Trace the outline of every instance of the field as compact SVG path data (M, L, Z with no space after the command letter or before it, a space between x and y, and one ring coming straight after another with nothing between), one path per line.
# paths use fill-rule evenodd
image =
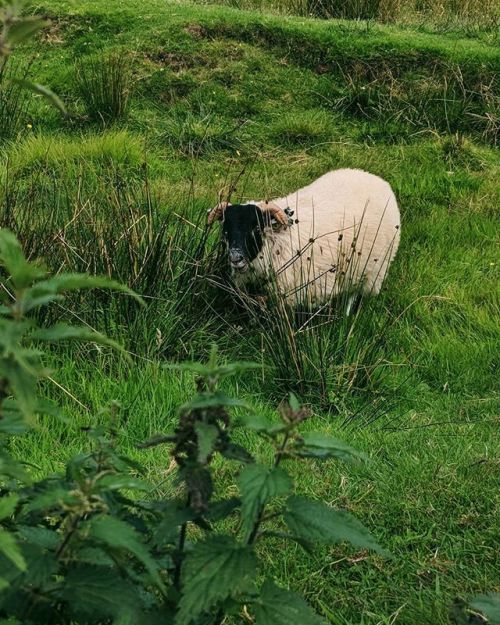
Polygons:
M36 431L16 443L15 454L30 461L39 476L61 469L67 457L86 446L84 427L106 419L105 406L119 401L119 446L143 463L159 494L174 489L165 451L138 451L136 443L173 427L176 407L189 398L193 385L190 375L163 367L166 362L206 359L214 342L226 361L252 360L262 365L257 373L241 374L228 389L271 419L286 393L293 389L314 412L306 427L334 434L371 457L362 467L328 462L293 475L305 493L354 512L395 556L391 561L343 547L325 549L313 558L278 539L262 556L280 584L300 591L320 614L333 625L446 625L453 600L498 590L498 411L499 301L498 208L500 204L499 107L500 52L492 23L439 29L364 21L330 20L156 0L46 0L31 7L52 21L37 41L16 50L9 67L52 88L71 112L66 119L40 97L19 96L10 110L0 107L0 208L3 224L16 230L30 255L43 257L53 271L75 270L108 275L126 283L146 298L144 311L126 296L96 292L49 310L48 318L78 319L124 343L134 362L98 345L54 350L49 362L53 370L45 392L63 405L69 425L42 422ZM219 192L234 187L234 198L275 197L306 184L328 170L343 167L363 168L384 177L394 188L402 210L402 242L384 291L351 321L339 317L304 334L286 324L278 309L254 315L240 309L222 287L217 228L204 237L205 212L217 203ZM231 494L235 478L220 464L221 476ZM250 438L247 442L263 456L271 454Z

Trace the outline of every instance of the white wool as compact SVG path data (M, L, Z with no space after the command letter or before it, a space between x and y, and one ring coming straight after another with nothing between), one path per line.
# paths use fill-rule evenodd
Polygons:
M319 303L340 292L355 288L366 294L378 294L398 248L400 237L400 215L395 196L389 184L379 177L361 170L341 169L328 172L309 185L284 197L271 200L283 210L288 208L293 212L293 225L276 232L266 229L263 248L252 264L254 273L268 275L272 272L276 275L277 285L280 290L292 304L306 299L312 303Z

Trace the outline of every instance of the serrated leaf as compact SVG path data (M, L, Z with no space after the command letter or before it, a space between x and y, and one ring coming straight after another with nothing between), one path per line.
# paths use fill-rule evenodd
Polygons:
M11 494L0 497L0 520L5 519L13 514L19 500L19 495L12 493Z
M301 404L299 400L295 394L291 392L289 394L289 405L293 412L299 412L301 408Z
M238 479L238 484L241 492L242 508L241 514L242 518L242 526L246 539L249 536L262 508L271 498L288 493L292 486L292 481L289 475L282 469L278 467L270 469L262 465L256 464L249 464L242 471Z
M259 598L255 602L252 607L252 611L254 612L256 625L325 625L325 621L317 615L307 603L300 597L294 593L278 587L272 582L267 580L262 587Z
M53 299L60 299L60 296L65 293L79 290L99 288L121 292L132 297L143 306L144 303L142 298L129 288L113 280L103 277L77 273L65 273L38 282L25 293L22 302L24 312L28 312L35 308L45 304Z
M59 544L61 537L56 531L44 527L28 526L19 526L18 530L20 536L30 543L38 546L44 549L55 550Z
M58 563L55 554L48 552L36 545L28 544L22 544L23 554L27 564L27 569L23 579L23 583L38 587L51 582L53 575L55 575L58 569Z
M239 418L239 424L260 433L265 433L272 437L286 430L286 426L282 423L273 423L261 415L246 415Z
M218 439L219 433L218 429L213 425L200 422L195 423L195 430L197 435L198 451L198 463L205 464L210 456L213 452Z
M60 111L64 115L68 114L66 108L61 99L49 88L38 83L23 79L12 78L11 81L36 94L40 95L52 105Z
M5 228L0 228L0 265L4 266L9 274L16 289L22 289L28 286L34 280L42 277L46 275L46 270L34 263L28 262L25 257L19 242L13 233L9 230Z
M481 595L475 597L470 603L472 609L477 610L484 614L487 617L489 625L500 625L500 594L496 593L489 594Z
M256 369L262 367L258 363L246 362L236 362L225 365L212 366L208 364L206 365L196 362L185 362L183 363L167 365L167 368L189 371L194 373L202 377L224 378L225 377L246 371Z
M221 392L216 392L214 393L200 394L181 406L179 410L182 412L193 410L217 407L246 407L247 403L239 399L230 397Z
M359 548L364 548L373 550L381 555L388 555L387 551L380 547L368 529L358 520L346 511L332 508L323 502L311 500L300 496L292 496L287 501L287 509L284 514L284 519L292 534L299 536L311 542L330 544L346 541Z
M361 459L366 460L366 455L356 450L339 440L333 437L327 436L321 433L314 432L304 433L301 440L297 445L298 451L298 455L306 457L313 457L325 459L330 458L335 458L348 461Z
M67 602L74 614L96 617L101 621L103 616L117 616L126 611L135 611L140 601L137 592L132 584L125 580L112 568L82 565L75 567L68 572L62 589L61 598Z
M26 562L22 554L20 547L12 534L9 533L3 529L0 529L0 553L4 555L9 560L21 571L25 571L27 567Z
M84 326L74 326L63 323L59 323L51 327L39 329L35 330L31 335L32 339L51 342L55 342L65 340L79 340L92 342L112 347L119 351L123 351L123 347L115 341L96 331Z
M101 490L118 490L122 489L133 490L137 490L147 492L151 490L150 485L143 481L128 475L119 475L106 475L97 481L96 486Z
M210 503L210 507L205 516L209 521L218 521L223 519L231 515L241 504L241 500L235 496L231 498Z
M222 601L230 597L236 598L252 591L255 578L257 565L254 553L248 546L242 546L229 536L212 536L205 540L196 544L193 549L186 557L182 573L182 597L179 603L179 611L176 617L176 625L188 625Z
M235 443L228 443L221 451L221 453L226 459L238 461L245 463L253 463L255 460L253 456L247 450L247 449L240 445Z
M155 531L154 536L155 546L161 546L175 542L178 538L180 526L195 518L193 511L189 508L180 508L170 502L166 507L162 514L162 517Z
M91 520L90 525L90 531L89 535L95 539L102 542L106 547L131 553L141 562L159 587L163 588L163 584L158 573L158 567L148 550L146 546L142 543L140 535L135 531L133 527L118 518L109 516L102 516Z

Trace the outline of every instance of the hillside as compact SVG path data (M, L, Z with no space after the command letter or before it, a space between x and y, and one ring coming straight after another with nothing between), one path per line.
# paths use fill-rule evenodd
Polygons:
M309 428L331 432L371 456L368 466L326 463L293 477L309 494L355 512L394 555L390 561L345 548L326 549L312 561L297 547L279 541L262 555L282 585L300 590L320 614L334 625L360 624L445 625L453 599L493 590L496 583L498 451L498 367L499 341L498 258L500 48L456 32L445 35L358 21L318 20L156 0L46 0L30 6L52 22L38 41L17 51L11 65L54 89L71 113L66 119L39 97L27 99L11 129L3 116L0 169L2 221L15 229L32 255L44 257L51 268L109 274L144 295L148 304L143 312L125 297L97 294L50 312L55 317L76 317L124 342L135 365L105 349L90 347L53 352L54 383L46 392L63 404L70 425L44 425L17 445L16 454L28 457L41 474L59 469L69 454L81 450L85 436L80 428L105 418L100 410L115 399L121 403L119 444L142 462L160 493L174 489L162 451L139 452L134 445L174 423L174 408L185 401L192 388L189 376L162 367L168 361L205 359L214 341L226 360L255 360L262 365L257 375L243 374L230 388L269 418L289 389L297 391L314 412ZM384 293L363 310L353 327L335 319L309 333L283 332L272 311L259 320L242 312L220 286L215 230L201 253L205 212L217 202L219 192L234 186L233 198L278 197L340 166L366 169L387 179L395 190L402 211L402 242ZM116 122L99 114L99 68L105 61L115 68L118 99L120 79L126 81L131 99ZM234 478L220 468L230 494ZM112 99L107 89L100 100Z

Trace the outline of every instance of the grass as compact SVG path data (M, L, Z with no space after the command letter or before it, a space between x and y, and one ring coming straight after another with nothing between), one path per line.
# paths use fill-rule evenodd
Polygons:
M500 199L498 141L499 51L465 29L445 35L372 23L315 20L240 11L224 7L171 4L153 0L67 2L47 0L36 8L53 19L38 61L37 78L61 95L73 114L66 120L39 99L32 99L20 123L17 141L0 143L0 211L3 222L16 226L32 255L42 255L53 269L93 270L124 280L146 296L149 305L143 313L126 299L97 293L50 312L54 316L73 315L122 339L136 358L132 368L107 350L90 347L54 352L54 384L46 390L63 404L69 426L45 423L16 450L44 473L60 468L65 457L85 445L81 427L105 418L99 410L113 399L121 402L121 444L143 463L159 491L172 487L162 451L138 452L134 443L173 426L174 408L191 394L191 379L161 367L168 359L203 358L215 340L226 359L256 359L262 366L258 373L235 381L230 389L269 417L288 388L298 388L315 413L310 428L327 430L367 453L373 461L365 467L324 464L294 478L310 495L347 506L357 513L396 557L390 562L341 549L325 551L312 563L297 549L277 543L263 555L282 584L301 590L331 624L446 625L452 599L492 590L496 583L498 447L493 436L498 425L498 205ZM227 289L215 230L206 236L202 220L221 192L234 188L233 199L279 196L336 167L362 167L388 179L401 202L403 230L401 246L384 293L362 309L353 327L342 317L305 334L292 312L277 316L279 301L268 312L239 304ZM130 78L134 83L126 115L103 127L100 116L85 116L76 59L85 66L125 48L130 52ZM220 476L230 492L233 477L220 467ZM32 48L19 53L19 61L31 58Z

